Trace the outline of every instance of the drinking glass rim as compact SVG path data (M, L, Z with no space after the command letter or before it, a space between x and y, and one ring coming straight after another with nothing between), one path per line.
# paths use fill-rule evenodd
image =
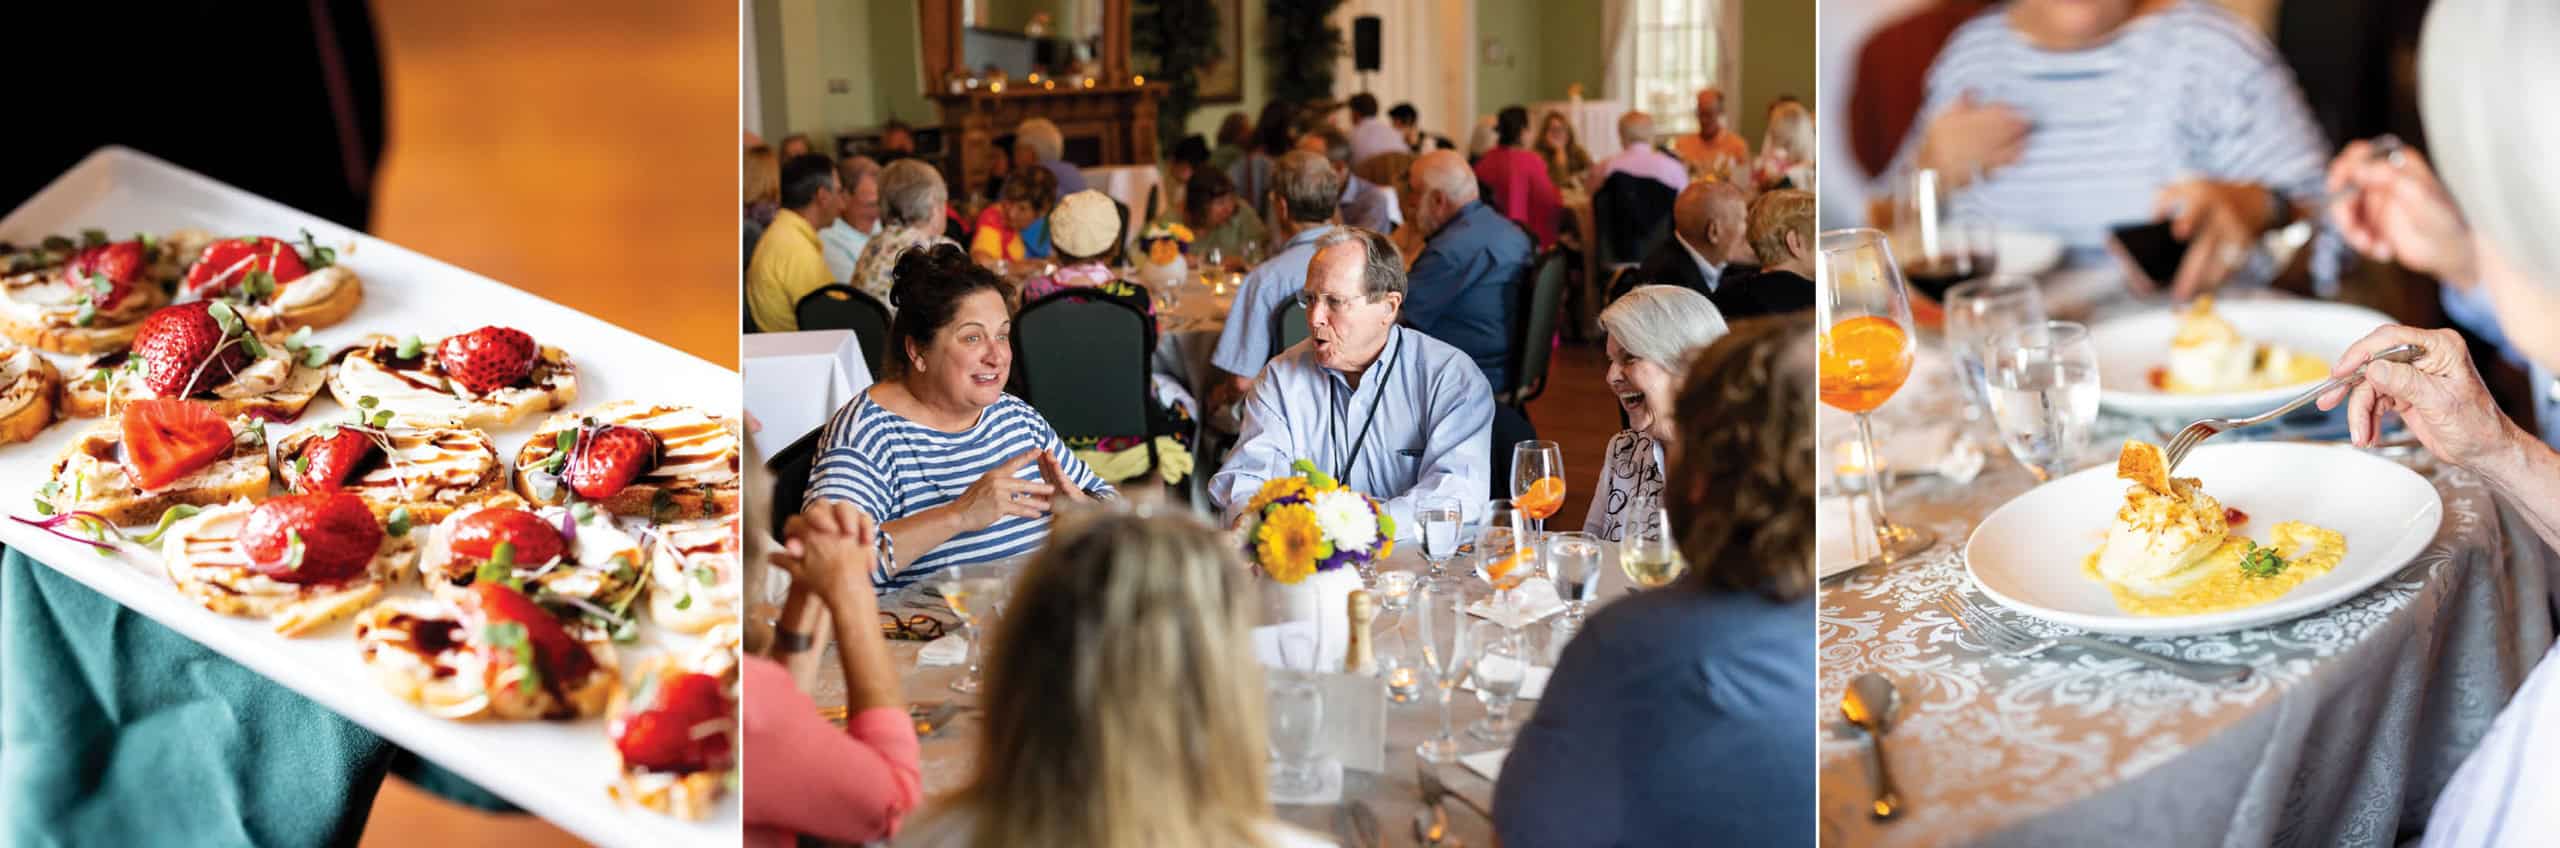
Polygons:
M1952 315L1958 312L1954 305L1960 300L1981 300L1987 302L2028 294L2041 298L2041 291L2034 277L2022 274L1996 274L1965 281L1947 289L1945 300L1948 313ZM1995 288L2003 290L1997 295L1982 293Z
M2086 341L2089 333L2087 327L2079 322L2049 319L2025 324L2002 331L1992 339L1992 347L1996 350L2042 350L2058 348ZM2046 334L2041 342L2029 344L2024 341L2024 336L2031 331Z

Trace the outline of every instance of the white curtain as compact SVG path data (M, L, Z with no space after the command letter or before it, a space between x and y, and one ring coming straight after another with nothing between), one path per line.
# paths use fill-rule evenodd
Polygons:
M762 133L761 70L758 64L756 22L753 3L741 0L741 55L740 72L742 100L740 113L742 129Z
M1379 100L1382 112L1400 102L1413 102L1425 130L1443 134L1463 145L1475 119L1474 4L1468 0L1346 0L1336 11L1332 22L1343 31L1345 48L1335 72L1335 97L1346 98L1365 89L1352 49L1353 18L1372 14L1381 18L1381 71L1367 75L1367 90Z
M1726 123L1732 126L1740 83L1741 3L1730 0L1602 0L1604 36L1608 44L1605 89L1607 98L1653 115L1658 130L1666 135L1695 131L1695 95L1698 90L1711 84L1726 92Z

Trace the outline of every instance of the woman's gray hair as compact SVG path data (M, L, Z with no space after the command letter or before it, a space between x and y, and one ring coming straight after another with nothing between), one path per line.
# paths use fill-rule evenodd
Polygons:
M1407 274L1401 253L1389 237L1381 233L1361 227L1341 226L1329 230L1317 239L1314 245L1314 253L1319 254L1332 247L1348 243L1357 243L1363 250L1362 282L1364 295L1373 300L1388 293L1405 294L1407 290Z
M1016 144L1029 146L1034 150L1038 161L1044 163L1060 160L1063 155L1063 138L1061 130L1052 122L1044 118L1030 118L1021 122L1016 129Z
M940 173L922 160L909 158L896 161L884 168L879 178L879 191L885 219L893 226L916 226L938 216L947 198L945 187Z
M1686 287L1667 285L1647 285L1633 289L1605 308L1597 318L1602 330L1632 356L1656 363L1677 376L1682 372L1691 352L1709 345L1727 332L1727 323L1708 297Z
M2560 43L2560 5L2544 0L2436 0L2426 16L2420 51L2420 104L2428 137L2435 148L2429 152L2449 192L2469 223L2516 266L2517 276L2536 281L2547 292L2560 293L2560 242L2548 235L2560 222L2560 166L2552 166L2550 149L2560 142L2560 119L2547 108L2517 108L2521 104L2560 102L2560 62L2550 58L2554 43Z

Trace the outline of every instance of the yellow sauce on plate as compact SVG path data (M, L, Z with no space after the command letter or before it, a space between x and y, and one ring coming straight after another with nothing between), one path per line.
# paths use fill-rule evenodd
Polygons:
M2249 545L2246 538L2234 533L2194 568L2205 569L2205 575L2171 595L2146 595L2107 583L2120 609L2131 614L2156 617L2213 613L2256 606L2280 598L2304 582L2333 570L2343 559L2347 546L2341 533L2297 521L2279 522L2271 531L2272 547L2288 564L2274 576L2260 577L2245 573L2238 567ZM2084 559L2084 572L2105 583L2096 568L2103 545Z

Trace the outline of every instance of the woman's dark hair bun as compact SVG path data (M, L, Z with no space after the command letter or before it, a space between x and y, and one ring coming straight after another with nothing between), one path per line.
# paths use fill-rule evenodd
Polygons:
M946 242L927 245L908 250L894 263L889 304L893 309L902 309L916 298L929 296L928 292L944 281L955 281L956 277L977 269L967 253L955 244Z
M954 243L945 242L909 249L894 263L889 303L893 310L890 349L898 355L883 364L889 376L903 376L908 346L928 347L935 333L953 321L962 299L982 289L1003 293L1006 285L998 275L976 264L969 253Z

